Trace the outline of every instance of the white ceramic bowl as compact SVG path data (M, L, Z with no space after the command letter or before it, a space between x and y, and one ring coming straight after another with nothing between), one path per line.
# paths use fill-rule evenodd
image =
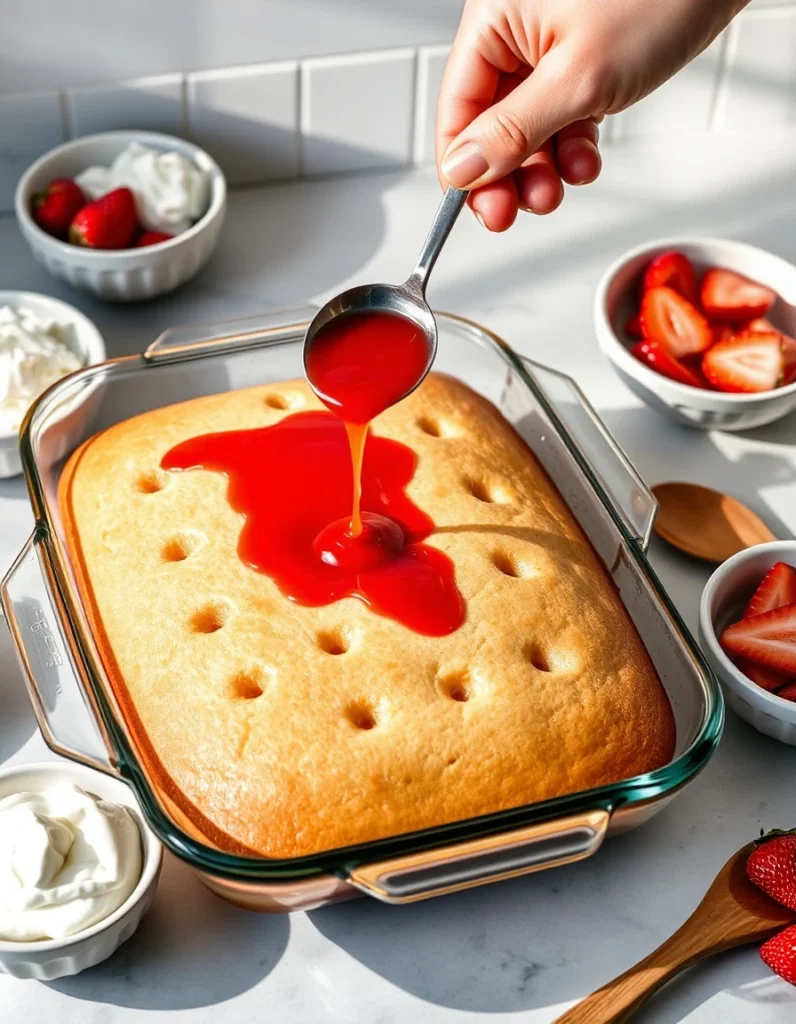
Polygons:
M0 769L0 798L16 792L41 790L59 781L73 782L89 793L125 806L133 816L138 826L142 844L142 873L137 886L125 902L112 914L88 928L64 939L29 942L13 942L0 940L0 971L18 978L32 978L45 981L76 974L105 960L134 933L153 900L162 863L162 848L160 842L145 822L130 788L125 784L88 767L61 761L50 761Z
M87 136L70 141L46 153L23 174L16 189L15 208L20 228L36 259L57 276L104 299L114 301L134 301L151 298L170 291L192 278L210 257L218 239L226 212L226 182L223 174L214 160L200 148L182 139L157 133L133 131L113 131ZM189 230L169 241L145 248L120 250L95 250L73 245L50 236L35 223L30 212L32 197L55 177L72 177L91 165L108 165L133 141L161 150L172 150L181 153L210 175L209 209Z
M780 296L769 316L779 328L790 335L796 334L796 267L778 256L748 244L713 238L674 237L656 240L625 253L608 268L598 285L594 307L594 322L599 345L620 377L633 393L654 409L685 425L705 429L744 430L770 423L796 409L796 383L761 394L732 394L694 388L671 380L643 364L629 352L632 341L623 327L636 308L633 302L636 284L646 265L659 253L673 249L683 252L701 272L712 266L731 269L773 289Z
M748 600L769 569L779 560L796 567L796 539L761 544L740 552L723 563L708 580L701 599L699 619L699 633L702 649L722 684L727 703L742 717L762 733L792 745L796 745L796 702L788 701L764 690L747 678L724 652L717 639L726 626L739 619Z
M102 336L96 326L81 312L67 303L41 294L17 291L0 291L0 307L8 305L16 309L25 307L44 317L51 317L62 324L72 326L73 330L64 340L73 350L83 365L90 365L104 361L106 357L105 345ZM21 472L18 433L0 433L0 478L15 476Z

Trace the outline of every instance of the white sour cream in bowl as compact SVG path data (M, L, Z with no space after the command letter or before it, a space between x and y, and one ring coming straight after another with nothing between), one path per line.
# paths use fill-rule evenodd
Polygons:
M138 882L142 871L141 840L138 828L126 807L91 796L72 782L60 782L40 792L19 792L0 799L0 939L20 942L62 938L77 933L109 916L128 899Z

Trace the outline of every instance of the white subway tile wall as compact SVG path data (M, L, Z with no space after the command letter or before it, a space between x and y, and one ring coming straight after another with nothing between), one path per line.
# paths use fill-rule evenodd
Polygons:
M451 48L447 46L422 47L418 52L417 65L417 82L415 106L414 149L414 163L420 164L434 161L435 151L435 126L436 104L446 60Z
M69 135L78 136L116 129L141 129L179 135L185 131L184 98L184 78L180 73L69 90L66 93L66 112Z
M727 90L722 112L721 127L741 128L776 124L796 119L796 6L750 11L740 18L735 26L731 59L731 73L728 77Z
M12 209L14 188L19 175L35 158L67 137L116 128L138 128L190 136L217 158L232 184L247 184L306 175L359 171L432 162L436 99L449 47L443 44L178 74L58 91L0 95L0 211ZM796 0L755 0L720 39L671 81L633 108L607 120L602 131L603 145L644 136L745 129L796 119Z
M300 173L299 106L299 66L296 61L274 64L195 73L187 75L187 123L191 139L214 156L232 185L247 184L294 177Z
M45 152L63 142L65 138L61 96L55 92L0 95L0 211L13 209L15 189L19 178L31 163Z
M611 140L707 131L711 126L720 80L719 74L727 44L726 31L676 76L650 95L616 116L613 122Z
M404 165L411 161L415 81L415 52L409 48L395 51L309 60L302 65L300 125L302 136L304 174L312 175L374 169Z

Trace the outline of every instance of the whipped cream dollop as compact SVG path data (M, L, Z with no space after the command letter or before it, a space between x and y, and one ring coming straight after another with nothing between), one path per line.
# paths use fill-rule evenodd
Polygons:
M117 188L128 187L135 195L139 220L146 230L164 232L176 235L185 231L204 214L208 204L209 175L180 153L159 151L138 143L131 143L116 159L110 167L96 166L89 167L76 176L75 180L86 196L93 200Z
M127 899L140 879L142 869L141 842L138 828L127 808L93 797L72 783L60 783L38 793L22 792L0 799L0 940L21 941L62 938L82 930L110 915Z
M72 326L60 324L53 319L40 316L29 309L4 306L0 308L0 435L18 431L22 420L33 400L55 381L79 368L81 362L67 343L73 332Z

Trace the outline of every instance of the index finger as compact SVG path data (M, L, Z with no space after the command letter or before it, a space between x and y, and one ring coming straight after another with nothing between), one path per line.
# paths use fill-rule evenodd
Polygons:
M436 160L438 166L451 141L479 115L493 104L501 70L488 61L475 44L464 20L459 28L445 67L437 103L436 130Z

